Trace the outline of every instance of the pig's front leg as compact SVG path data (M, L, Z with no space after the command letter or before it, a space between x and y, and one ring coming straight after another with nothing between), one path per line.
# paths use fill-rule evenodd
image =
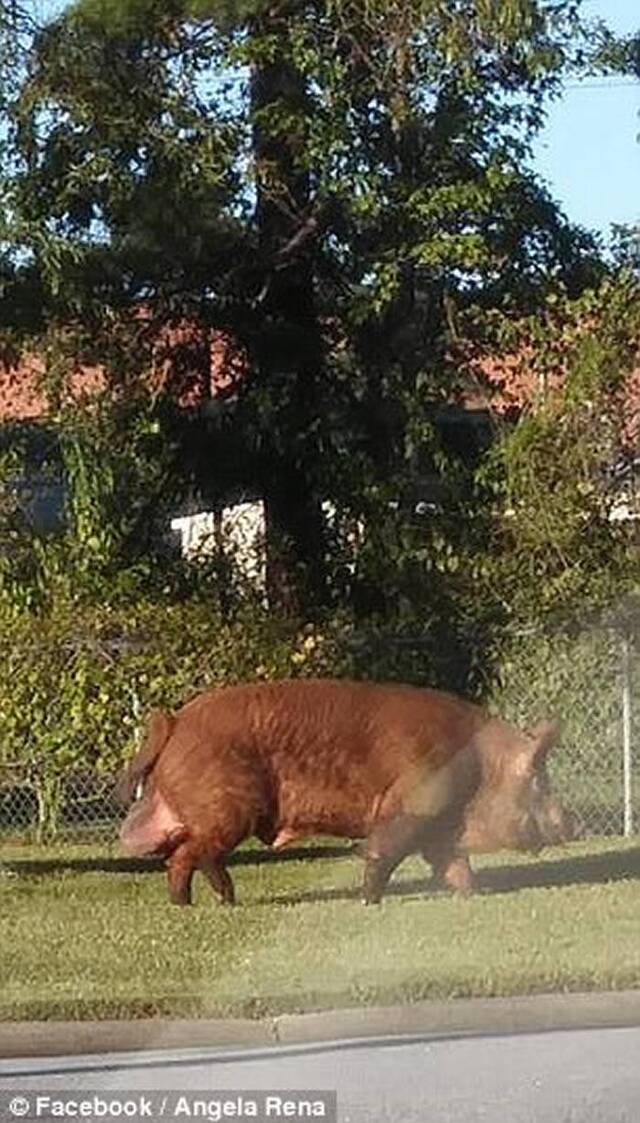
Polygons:
M458 893L466 895L473 893L478 887L477 879L470 866L469 861L466 855L458 851L454 847L443 844L435 844L424 849L422 853L425 859L431 866L436 880Z

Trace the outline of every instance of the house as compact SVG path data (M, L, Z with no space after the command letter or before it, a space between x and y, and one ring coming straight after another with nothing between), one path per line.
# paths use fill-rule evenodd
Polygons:
M432 418L447 446L467 461L476 461L493 440L498 419L513 418L562 385L564 370L561 353L556 367L541 380L531 348L524 346L518 353L503 355L486 354L461 346L453 360L458 366L458 401L433 407ZM167 387L183 409L207 409L208 402L233 398L246 370L246 359L236 344L227 334L182 321L159 333L148 378L151 394ZM195 506L175 513L170 529L184 557L194 559L216 546L232 550L237 559L243 559L247 574L262 584L264 580L264 509L259 495L238 495L219 511ZM47 397L41 389L42 361L30 355L17 366L0 366L0 426L45 431L50 412ZM43 531L59 526L64 499L62 482L39 474L37 455L28 488L25 481L17 481L17 486L30 493L24 509L34 527ZM611 518L616 521L634 519L640 515L640 491L635 482L640 476L640 460L632 458L612 473L612 485L620 499L612 504ZM412 518L429 518L446 503L441 480L433 474L417 478L411 495L404 498ZM637 369L630 372L621 401L621 443L633 447L640 433L640 362ZM107 380L101 367L77 367L64 390L68 401L84 399L105 389ZM135 314L144 322L147 316L143 308ZM331 518L331 505L325 505L327 517Z
M28 479L14 479L14 487L24 498L24 513L36 531L45 532L56 529L63 518L64 490L62 479L52 476L46 453L55 443L55 417L51 402L43 386L44 363L38 355L28 354L17 361L0 362L0 451L16 443L26 446L30 470ZM154 364L148 375L149 393L155 394L168 385L179 406L187 411L210 399L232 397L237 382L240 360L237 348L232 348L229 339L221 332L210 332L183 322L159 334ZM107 391L108 385L104 369L98 366L79 365L67 377L60 404L65 405L88 400ZM177 520L174 530L185 553L193 555L194 541L205 534L205 522L195 514L184 513Z

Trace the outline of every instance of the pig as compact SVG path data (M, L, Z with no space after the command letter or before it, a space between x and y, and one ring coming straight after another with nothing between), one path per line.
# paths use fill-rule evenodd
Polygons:
M364 903L379 903L394 869L408 854L421 854L446 887L468 894L476 885L468 854L506 849L539 852L542 847L567 842L575 835L572 816L551 793L545 759L558 734L555 722L543 722L527 735L467 700L442 692L405 685L325 679L302 679L223 686L197 695L175 713L152 711L144 744L123 774L119 786L120 799L130 808L119 833L122 846L130 854L162 856L166 860L169 900L180 905L190 904L194 872L201 870L223 903L234 903L234 887L225 865L226 856L243 840L253 836L276 851L303 837L325 835L360 840L364 864Z

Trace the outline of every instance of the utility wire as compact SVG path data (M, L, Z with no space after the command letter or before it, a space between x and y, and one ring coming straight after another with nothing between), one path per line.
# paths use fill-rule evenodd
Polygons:
M609 81L605 80L595 81L577 81L569 82L564 85L564 89L607 89L629 87L627 88L635 87L640 90L640 80L630 79L616 79Z

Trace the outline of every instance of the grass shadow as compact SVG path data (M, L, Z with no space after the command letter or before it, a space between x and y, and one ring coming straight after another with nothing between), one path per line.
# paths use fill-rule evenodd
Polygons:
M480 893L509 893L531 888L558 888L583 884L593 885L640 878L640 846L634 848L592 855L574 856L544 861L534 864L511 864L477 870ZM357 900L361 898L361 887L347 889L333 889L274 895L258 899L255 903L264 904L270 903L285 905L343 900ZM391 880L385 895L390 897L407 897L449 893L448 889L437 883L426 871L424 879Z
M496 892L510 892L528 888L549 888L583 884L593 885L640 878L640 846L590 855L576 855L524 865L505 865L480 871L480 887Z
M164 869L163 859L115 857L105 856L94 858L56 856L52 858L18 858L0 859L0 872L21 875L47 875L63 872L81 873L90 872L121 873L154 873ZM226 863L230 866L251 866L269 863L303 862L320 859L335 859L353 856L355 847L351 844L291 847L276 854L267 848L261 849L239 850L229 855Z
M509 893L531 888L557 888L581 884L598 884L640 878L640 846L592 855L574 855L528 864L509 864L480 869L478 873L480 893ZM0 873L43 876L63 872L99 872L123 874L160 872L165 867L161 860L118 857L60 857L48 859L11 859L0 862ZM275 854L267 848L239 850L229 856L228 867L255 866L270 863L305 862L328 859L356 857L356 846L350 844L297 847ZM359 884L352 888L322 889L266 895L252 899L251 904L270 904L291 905L327 901L360 900L362 888ZM432 879L425 863L425 877L401 880L398 876L390 882L385 895L391 897L410 897L446 893L450 892Z

